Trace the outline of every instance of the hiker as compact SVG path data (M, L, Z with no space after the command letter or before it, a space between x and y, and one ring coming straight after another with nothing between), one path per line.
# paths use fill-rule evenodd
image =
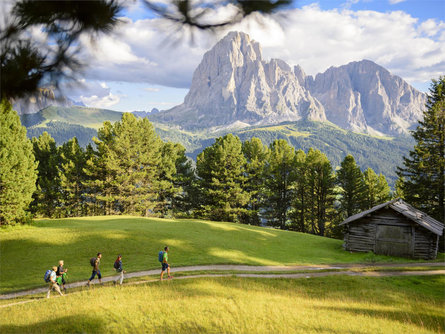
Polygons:
M114 268L112 268L120 274L115 282L114 280L114 284L117 284L120 278L120 284L121 286L124 278L124 273L126 273L127 272L123 270L122 265L122 256L120 255L119 254L115 262L114 263Z
M60 287L61 285L63 289L65 293L66 291L66 286L65 288L66 281L66 277L68 269L64 269L63 267L64 265L64 261L62 260L59 261L59 266L57 267L56 276L57 276L56 280Z
M102 281L101 280L101 274L99 268L100 260L102 256L101 252L97 253L97 257L96 258L92 258L90 259L90 263L93 267L92 275L88 281L87 286L90 286L91 281L95 278L96 275L96 273L100 284L103 285Z
M168 278L169 279L173 278L170 275L170 266L168 263L168 254L169 248L167 245L164 249L164 251L162 257L162 269L160 279L163 280L163 276L166 269L167 270Z
M55 266L53 267L48 279L49 284L49 288L47 294L47 298L50 298L50 293L52 289L53 289L58 292L61 296L64 296L60 289L59 285L57 284L56 280L57 274L56 276L57 267Z

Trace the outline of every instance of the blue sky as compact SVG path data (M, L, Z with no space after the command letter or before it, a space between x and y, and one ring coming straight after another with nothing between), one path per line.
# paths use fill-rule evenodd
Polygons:
M399 75L419 90L426 91L429 86L430 79L445 73L445 0L372 0L318 1L302 0L294 3L292 8L286 10L286 21L263 18L262 26L252 18L214 35L203 32L194 32L193 44L186 30L176 31L171 25L155 17L141 3L136 2L123 12L124 24L116 30L115 35L102 37L93 45L88 41L83 41L90 66L82 79L83 87L68 91L70 97L91 106L107 108L122 111L144 110L149 111L153 108L168 109L182 102L188 90L194 70L202 58L203 54L230 30L239 30L247 33L262 45L264 59L280 58L292 65L301 65L308 75L314 75L332 66L339 66L362 59L370 59L383 66L394 74ZM211 14L216 17L224 16L224 11L220 10Z

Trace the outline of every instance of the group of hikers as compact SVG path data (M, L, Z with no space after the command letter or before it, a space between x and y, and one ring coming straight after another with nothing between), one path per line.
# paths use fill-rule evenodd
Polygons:
M59 260L59 266L53 266L51 270L47 270L44 277L45 282L49 283L49 288L47 294L47 298L50 298L51 291L54 290L63 296L66 291L66 287L65 286L67 278L67 273L68 269L64 268L64 260ZM87 285L89 287L93 279L97 276L100 284L103 285L102 280L102 276L99 268L102 255L102 253L98 252L96 257L90 258L90 263L93 268L91 276L88 280ZM168 262L168 255L169 247L165 246L163 251L160 251L158 255L158 259L162 266L160 278L161 282L163 280L164 272L167 271L168 278L171 279L170 270L170 266ZM113 268L119 274L116 280L113 281L115 286L119 281L120 286L123 283L125 270L123 270L122 257L123 256L119 255L118 256L114 263Z

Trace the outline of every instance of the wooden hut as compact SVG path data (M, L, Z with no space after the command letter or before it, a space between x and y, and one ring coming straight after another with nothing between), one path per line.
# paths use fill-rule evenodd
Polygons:
M444 224L434 219L400 199L396 199L377 206L348 218L339 225L344 225L344 248L349 251L366 252L371 251L378 254L417 258L422 259L435 259L437 255L439 238L443 234Z

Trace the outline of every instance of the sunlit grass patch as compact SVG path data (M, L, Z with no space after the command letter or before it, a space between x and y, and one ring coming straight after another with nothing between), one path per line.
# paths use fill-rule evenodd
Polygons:
M369 278L339 276L296 280L278 279L205 278L189 280L177 280L122 287L108 287L86 290L61 298L43 299L32 303L0 308L0 333L21 333L25 332L40 333L54 332L119 333L362 333L441 333L445 330L443 309L445 305L443 296L445 276L431 277Z

